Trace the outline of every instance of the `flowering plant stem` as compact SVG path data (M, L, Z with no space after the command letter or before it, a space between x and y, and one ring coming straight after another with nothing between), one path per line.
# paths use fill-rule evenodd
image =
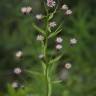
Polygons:
M48 14L47 17L46 24L46 28L45 32L46 30L45 34L46 32L45 36L44 49L44 57L46 69L45 68L45 73L46 87L47 87L46 90L46 96L51 96L52 89L51 86L52 88L51 82L51 78L49 74L49 66L48 62L49 64L48 59L47 53L48 43Z

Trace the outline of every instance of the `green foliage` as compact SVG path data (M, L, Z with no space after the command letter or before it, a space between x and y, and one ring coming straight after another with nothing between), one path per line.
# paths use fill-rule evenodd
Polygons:
M65 2L66 2L72 6L73 6L73 16L69 17L68 16L68 21L66 16L62 18L57 15L59 14L56 14L56 20L58 21L61 19L65 21L62 25L62 29L61 27L56 31L53 33L50 32L49 38L55 38L56 34L61 34L64 39L63 47L64 47L61 52L65 54L60 60L62 63L59 62L53 66L56 66L56 76L51 76L57 80L53 80L53 91L52 96L96 96L96 90L95 92L96 86L96 58L95 60L96 54L96 50L95 52L96 46L95 44L96 40L96 32L95 34L96 26L95 28L96 22L96 10L95 12L96 7L90 4L96 4L95 0L78 0L74 0L72 1L72 5L71 4L69 0L65 0ZM21 5L19 4L22 2L18 2L13 0L5 1L7 0L1 0L0 3L0 55L0 90L5 93L5 91L3 87L7 85L5 82L8 83L17 79L23 82L28 86L26 87L25 85L25 89L15 90L9 86L8 85L8 90L9 96L26 96L31 92L37 95L39 95L36 93L40 93L40 96L41 96L45 94L44 90L46 89L44 79L42 76L46 73L42 72L41 63L38 58L39 50L41 50L40 44L36 42L36 37L37 31L41 32L41 33L45 34L43 30L38 28L36 25L34 30L34 28L32 28L32 16L23 16L19 13ZM59 81L57 78L60 71L63 69L62 66L66 61L71 61L73 65L72 64L72 69L68 71L69 76L68 79L67 79L62 82L62 80ZM15 78L12 72L13 72L13 68L17 67L18 66L23 66L24 70L25 74L20 77L22 78L16 77ZM24 58L20 60L20 62L17 61L14 57L15 52L19 49L23 50L24 54ZM70 47L69 40L69 39L73 37L76 37L79 43L75 46ZM56 54L51 50L49 50L48 54ZM45 65L46 64L42 63L42 68L46 69ZM50 19L52 19L54 14L50 14ZM50 42L49 46L54 46L54 44ZM30 70L26 70L24 69L30 68ZM0 96L3 96L2 93L0 93ZM78 6L76 2L80 3L78 4ZM34 7L34 9L39 6ZM36 1L39 2L39 0ZM58 32L63 32L61 33ZM42 88L40 87L43 86Z

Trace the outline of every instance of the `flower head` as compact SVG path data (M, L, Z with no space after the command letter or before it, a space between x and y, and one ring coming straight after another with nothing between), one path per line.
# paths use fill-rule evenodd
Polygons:
M21 68L18 67L14 69L14 73L18 75L21 74L22 71Z
M37 14L36 17L37 20L41 20L43 17L43 15L41 14Z
M32 10L32 7L30 6L28 6L26 12L27 10L28 15Z
M77 39L75 38L71 38L70 40L70 44L76 44L77 43Z
M30 6L26 6L28 7L23 7L22 6L21 11L23 14L27 14L31 13L32 9L32 7Z
M62 45L61 44L57 44L56 47L57 51L58 50L62 49Z
M12 85L13 88L18 88L19 84L17 82L13 82Z
M22 13L25 14L26 14L26 7L22 7L21 10Z
M65 66L66 69L70 69L72 67L71 63L66 63Z
M68 10L64 13L67 15L71 15L72 14L72 10L68 9L70 10Z
M49 27L53 27L53 28L57 25L55 21L49 23Z
M47 0L47 6L50 7L54 7L56 4L57 3L53 0Z
M63 39L61 37L57 37L56 40L57 43L62 43Z
M66 4L62 5L62 8L60 9L64 10L68 10L68 6Z
M44 54L41 54L37 57L40 59L42 59L44 56Z
M19 58L22 57L23 53L22 51L17 51L15 55L17 57L15 58Z
M38 41L43 41L44 40L44 36L40 35L38 35L37 38Z

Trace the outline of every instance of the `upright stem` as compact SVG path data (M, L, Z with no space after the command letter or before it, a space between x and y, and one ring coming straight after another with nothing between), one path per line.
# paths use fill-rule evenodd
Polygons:
M49 75L49 65L48 65L47 47L48 47L48 32L47 32L47 27L48 27L48 18L47 18L47 20L46 20L46 30L45 31L46 31L46 36L45 36L45 43L44 43L44 60L45 60L45 64L46 64L46 70L45 70L46 87L48 88L46 90L47 92L46 92L46 96L51 96L51 90L53 89L51 88L51 79ZM48 17L48 16L47 16Z

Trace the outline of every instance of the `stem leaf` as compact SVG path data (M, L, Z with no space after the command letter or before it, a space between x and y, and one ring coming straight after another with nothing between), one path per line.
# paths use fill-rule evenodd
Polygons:
M62 80L55 80L57 81L52 81L53 84L58 84L62 82Z
M55 32L51 33L48 37L49 38L51 38L55 36L62 31L62 30L61 26L63 25L59 25L57 29L56 28Z
M58 5L53 12L49 15L48 21L52 19L53 18L55 13L56 13Z
M25 70L26 72L32 74L32 75L36 75L40 76L41 74L38 72L33 71Z
M41 62L44 74L45 76L46 72L46 64L43 62Z
M52 64L60 60L63 55L62 54L58 56L50 61L49 60L49 64Z
M32 24L35 29L39 32L45 35L45 31L37 26L37 25L33 23L34 24Z

